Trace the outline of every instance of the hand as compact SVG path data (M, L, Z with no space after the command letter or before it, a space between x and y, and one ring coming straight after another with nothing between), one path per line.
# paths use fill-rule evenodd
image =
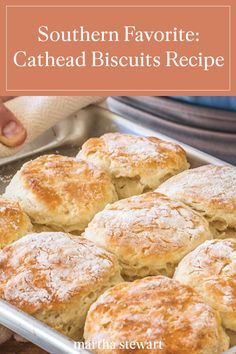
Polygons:
M27 136L27 134L26 130L21 123L14 115L11 111L7 109L3 103L13 98L14 97L7 96L9 97L0 97L0 143L8 147L15 147L20 145L23 144Z

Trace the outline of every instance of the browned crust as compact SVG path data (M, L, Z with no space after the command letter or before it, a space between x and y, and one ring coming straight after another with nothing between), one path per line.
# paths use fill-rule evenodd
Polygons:
M109 175L90 164L84 161L77 161L73 158L66 157L58 155L45 155L27 163L23 167L20 173L25 188L33 193L34 197L45 205L49 210L53 210L59 206L66 200L75 203L75 205L89 205L94 201L103 199L107 189L111 183Z
M75 296L85 297L92 292L108 283L110 278L116 274L119 274L119 267L115 256L97 247L89 241L82 238L62 233L44 232L46 233L33 234L27 235L16 242L4 248L0 251L0 298L4 299L14 305L29 313L33 314L41 310L52 309L62 305L68 304Z
M85 340L95 342L104 340L116 343L123 341L128 341L141 342L162 340L163 345L163 349L149 350L140 350L136 349L131 353L152 353L175 354L220 353L221 331L222 330L218 313L205 303L192 289L166 277L159 276L157 277L151 277L136 281L132 283L122 283L106 291L91 307L88 314L85 327ZM117 348L116 350L110 351L97 349L95 353L124 353L121 349Z
M19 204L2 198L0 198L0 248L14 241L23 236L27 233L31 231L32 227L29 217L26 215L20 207Z
M142 174L146 168L153 169L160 167L172 168L179 167L182 165L187 165L186 157L186 153L179 145L161 140L155 137L144 137L118 133L109 133L97 138L91 138L86 141L82 147L82 152L84 157L96 157L105 163L120 166L121 172L120 170L121 176L125 176L125 170L123 174L122 169L128 168L135 171L136 174Z

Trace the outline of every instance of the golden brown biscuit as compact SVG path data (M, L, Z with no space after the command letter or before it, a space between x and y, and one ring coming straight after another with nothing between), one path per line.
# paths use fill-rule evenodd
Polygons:
M171 197L182 201L206 217L210 224L210 226L215 238L236 237L236 167L232 166L220 166L209 165L196 168L191 170L185 171L178 175L171 178L160 186L157 191L165 194Z
M55 230L76 231L81 232L96 213L104 208L107 203L117 200L117 196L109 175L105 172L85 161L77 161L73 158L57 155L45 155L24 164L20 171L15 175L6 189L5 196L18 201L23 209L31 218L35 224L45 225L51 227Z
M2 198L0 196L0 249L6 245L11 243L32 231L32 225L28 216L24 213L19 204Z
M180 263L176 270L175 277L177 280L194 288L211 306L219 311L221 315L223 324L226 328L236 332L236 239L225 239L223 240L215 240L207 241L201 245L183 259Z
M87 312L90 306L104 290L121 281L118 263L115 256L97 247L89 241L82 238L59 232L31 234L24 237L0 251L0 297L66 335L76 340L81 338L82 330Z
M120 199L155 189L164 181L168 178L188 168L189 164L187 163L185 151L178 145L169 142L163 141L155 137L143 137L125 134L115 133L110 133L104 135L99 138L92 138L86 141L78 155L77 158L86 160L108 172L111 176L116 187L117 193Z
M137 353L148 354L220 354L229 347L229 339L222 328L219 314L208 305L189 287L183 285L178 282L163 276L147 278L130 283L121 283L103 293L89 310L86 321L84 335L86 342L92 342L96 348L94 353L101 354ZM103 349L108 342L113 348L109 350ZM122 349L126 343L126 350ZM134 345L134 349L130 348Z
M207 221L204 218L182 203L155 192L149 192L138 196L132 197L124 199L107 206L103 211L97 214L86 229L84 235L88 239L107 250L115 254L119 259L122 269L122 275L128 280L144 277L150 275L156 275L161 274L171 276L173 275L175 267L184 256L204 241L212 238Z

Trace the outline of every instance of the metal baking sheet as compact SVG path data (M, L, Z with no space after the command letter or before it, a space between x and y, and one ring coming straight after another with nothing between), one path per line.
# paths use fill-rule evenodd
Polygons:
M69 156L75 156L83 143L90 137L99 136L105 133L112 132L119 132L147 136L155 136L168 141L176 141L159 133L149 126L149 122L140 120L134 122L111 112L103 107L95 106L91 106L66 119L37 139L34 143L27 146L19 153L13 157L0 159L0 193L1 195L11 178L21 166L25 162L37 156L47 153L58 153ZM75 348L73 341L69 339L30 316L1 300L0 301L0 323L4 325L33 343L50 353L57 354L76 354L74 353L88 354L90 351ZM178 142L185 150L192 168L208 164L215 164L220 165L227 163L198 150L184 144ZM236 347L229 349L225 354L236 354Z

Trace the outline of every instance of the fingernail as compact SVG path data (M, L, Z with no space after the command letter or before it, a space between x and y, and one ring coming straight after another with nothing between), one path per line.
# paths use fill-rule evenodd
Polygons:
M10 121L7 125L5 125L2 131L2 135L6 137L7 138L11 138L18 135L23 132L24 128L20 125L18 124L14 121Z

